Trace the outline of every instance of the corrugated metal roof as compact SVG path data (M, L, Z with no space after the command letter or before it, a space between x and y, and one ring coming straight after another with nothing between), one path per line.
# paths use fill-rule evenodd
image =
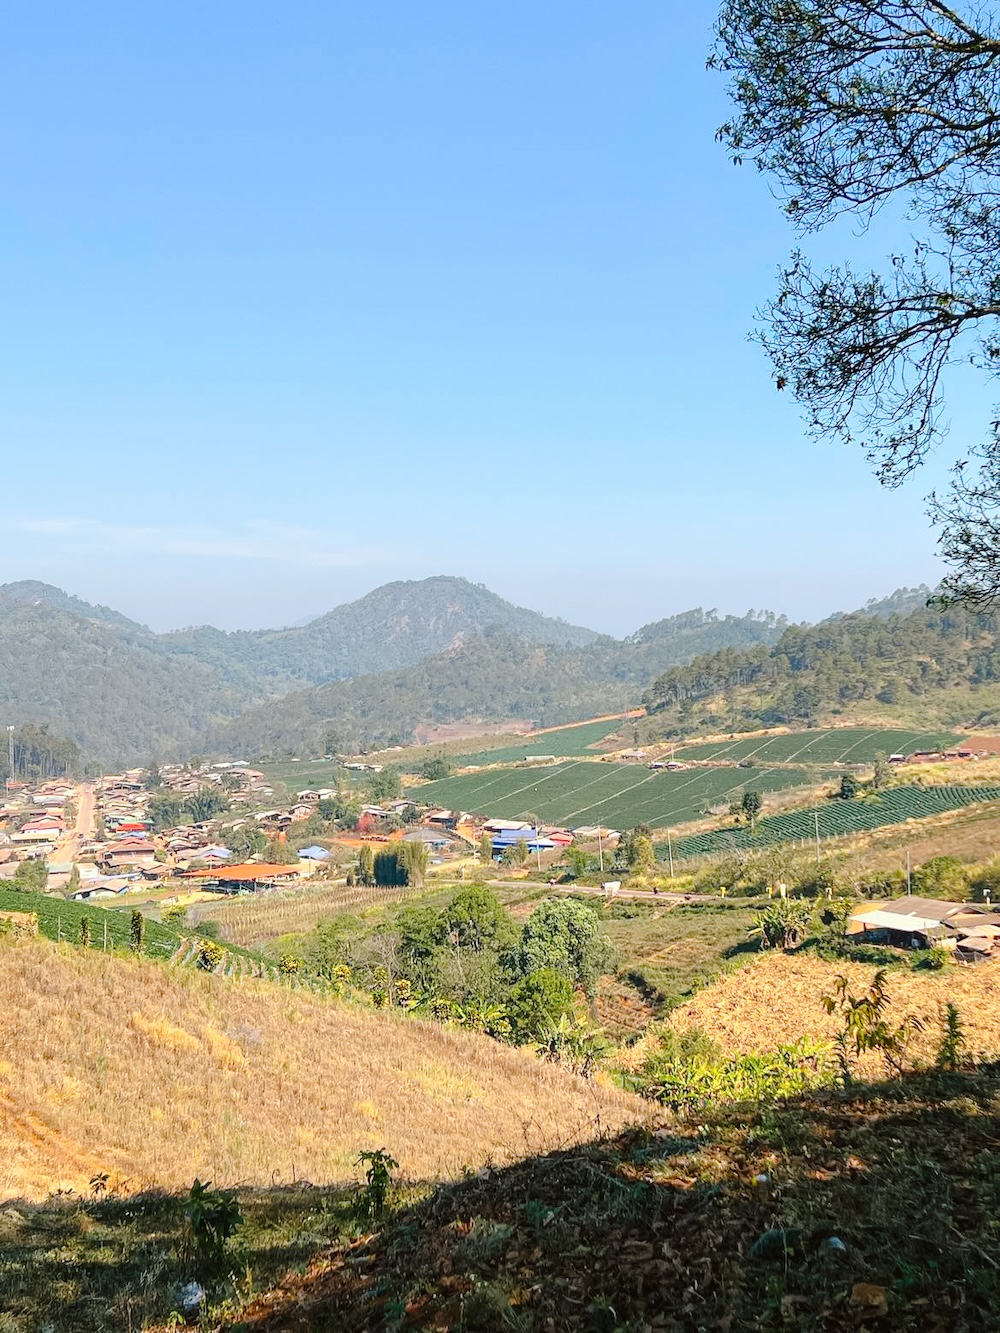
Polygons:
M937 919L912 915L906 915L896 912L890 912L883 909L854 913L851 919L866 926L901 931L909 929L920 933L941 928L942 923Z

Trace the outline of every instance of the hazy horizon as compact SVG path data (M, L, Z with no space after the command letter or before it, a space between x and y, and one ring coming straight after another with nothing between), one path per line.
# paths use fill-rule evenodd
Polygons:
M696 599L647 616L620 629L566 615L558 609L534 604L515 593L509 594L487 584L490 591L519 607L621 639L645 625L698 608L708 611L715 610L721 618L727 615L743 616L752 610L786 616L790 622L803 621L813 623L837 613L859 610L870 600L887 597L900 588L918 586L928 580L912 579L883 589L869 590L849 604L829 606L816 615L796 616L781 607L762 602L751 606L720 606L703 599ZM92 605L102 605L119 612L158 633L205 626L229 630L273 630L300 627L327 614L342 605L358 600L384 584L367 587L357 594L306 613L294 620L226 625L210 620L190 619L159 625L139 608L122 605L104 596L87 594L76 587L46 579L36 579ZM467 578L464 574L438 572L411 579L385 579L384 583L415 581L436 577ZM31 575L21 579L3 579L4 584L31 580ZM468 579L472 584L484 581Z
M5 445L5 580L39 577L161 628L203 622L229 628L293 623L387 581L453 569L517 602L616 634L697 604L740 613L760 604L803 620L861 603L878 590L941 577L922 497L943 479L940 457L898 492L881 490L860 450L822 446L806 438L794 401L775 392L769 362L746 336L796 238L757 172L732 168L714 133L729 112L723 80L705 69L713 12L641 1L626 10L515 2L493 11L437 0L420 7L314 7L287 13L259 3L137 8L112 0L96 14L71 5L8 7L0 124L5 170L0 252L5 317L0 336L0 435ZM869 238L836 226L814 244L818 258L881 254L899 243L899 224L886 215ZM951 396L954 432L981 418L982 385Z

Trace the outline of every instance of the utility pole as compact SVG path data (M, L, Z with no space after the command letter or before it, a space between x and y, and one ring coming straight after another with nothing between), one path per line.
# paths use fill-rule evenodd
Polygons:
M674 865L672 853L672 845L670 832L668 828L667 833L667 840L670 876L674 878Z
M7 725L8 739L8 752L9 774L9 779L13 780L15 776L14 767L14 731L15 729L13 725Z
M603 876L604 869L603 858L603 853L602 830L601 826L598 826L599 856L599 864L600 872Z
M818 814L818 810L814 811L815 829L816 860L818 867L820 864L820 838Z
M907 895L911 896L911 852L909 846L907 849Z

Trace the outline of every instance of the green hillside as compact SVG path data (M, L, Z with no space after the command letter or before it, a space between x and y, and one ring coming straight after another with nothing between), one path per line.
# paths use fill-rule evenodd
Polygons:
M986 784L978 786L941 786L933 787L903 786L849 800L831 800L819 805L759 819L753 829L746 826L721 828L679 840L673 844L673 858L682 859L746 849L759 848L785 842L807 842L867 831L964 808L971 805L1000 800L1000 787ZM665 858L667 851L665 843L657 852Z
M808 730L767 737L757 737L679 746L676 753L680 760L715 761L737 763L746 759L768 763L828 764L832 763L871 764L879 753L887 755L894 753L911 754L919 750L932 750L952 748L963 742L963 737L949 732L918 732L892 728L836 728L823 730Z
M210 730L206 744L221 751L263 757L322 752L331 736L342 750L409 742L418 724L488 719L529 721L538 726L553 726L586 716L622 711L637 705L651 677L670 663L686 660L705 645L735 641L767 643L779 636L783 622L767 614L720 618L699 611L664 622L622 642L603 636L582 647L542 644L499 629L466 638L461 644L404 669L298 691L272 704L251 710L236 721Z
M666 737L756 730L770 726L813 727L843 718L884 719L886 726L916 724L943 731L955 725L997 726L1000 715L1000 646L997 617L956 607L945 610L922 607L908 614L850 614L813 626L791 626L772 644L702 655L655 678L644 697L650 715L646 735Z
M412 788L414 798L454 809L514 820L529 812L546 821L576 826L600 823L623 830L642 822L662 828L696 819L713 807L730 802L749 787L763 794L833 779L833 774L825 770L709 768L676 772L652 771L644 766L580 761L560 763L541 768L512 768L448 778Z
M39 724L79 745L85 760L109 765L155 757L165 759L214 748L273 755L306 754L373 744L409 737L420 723L484 718L541 724L565 722L634 705L654 674L703 651L775 640L785 623L766 613L724 618L698 610L651 625L622 643L519 607L466 580L442 577L385 586L302 627L229 633L206 627L160 635L106 607L91 605L41 582L30 581L0 586L0 705L12 725Z

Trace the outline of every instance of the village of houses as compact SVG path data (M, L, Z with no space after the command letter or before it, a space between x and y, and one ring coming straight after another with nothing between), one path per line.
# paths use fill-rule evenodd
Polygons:
M0 809L0 879L11 879L22 860L43 861L47 867L46 891L81 902L143 897L166 906L241 893L260 892L309 880L336 878L366 843L375 848L398 841L425 843L432 865L478 860L483 834L488 834L496 857L520 842L533 854L556 852L574 842L574 833L557 827L534 828L519 821L482 819L447 810L421 809L419 821L412 821L413 801L406 798L361 806L355 829L297 848L295 854L275 863L259 855L242 859L220 841L221 833L251 823L273 844L289 846L289 833L316 815L321 803L338 795L333 789L301 790L290 803L271 807L275 792L262 771L237 763L220 763L193 770L177 765L159 770L159 787L150 790L145 769L130 770L86 784L58 778L32 785L19 780L8 781L6 798ZM185 798L224 784L228 809L208 819L155 830L150 803L158 792ZM618 839L616 830L579 829L576 836ZM412 822L400 828L400 813L409 812Z
M426 845L431 865L450 866L457 875L479 860L484 837L488 837L495 862L520 843L530 855L531 869L544 874L572 843L602 843L610 852L621 837L617 830L594 827L570 829L475 816L455 811L414 806L411 798L362 805L355 828L300 847L278 862L259 855L242 859L220 841L223 832L251 824L273 845L287 846L290 832L316 815L321 803L338 795L333 789L299 790L288 804L273 805L275 791L261 771L235 761L192 769L179 765L161 768L157 790L183 799L216 787L226 791L225 811L207 819L155 830L150 814L152 791L145 770L135 769L87 783L54 778L34 784L10 779L0 813L0 880L10 881L23 861L42 861L47 869L45 892L74 900L165 907L212 901L224 896L286 890L304 882L342 879L362 848L416 840ZM878 899L854 909L847 930L865 941L908 949L946 948L961 963L1000 961L1000 912L990 903L961 903L907 894L893 901ZM629 889L616 880L599 883L595 890L610 895L658 896L657 889ZM377 771L377 766L354 764L347 767ZM972 758L970 750L945 757ZM891 756L898 763L918 757Z

